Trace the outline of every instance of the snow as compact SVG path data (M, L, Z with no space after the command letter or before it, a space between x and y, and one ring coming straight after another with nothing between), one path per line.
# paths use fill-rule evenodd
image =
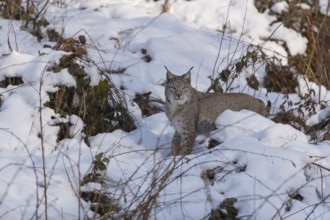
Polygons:
M304 53L307 48L307 38L303 37L297 32L291 29L289 29L285 27L281 24L277 22L275 22L271 28L273 34L272 37L279 40L285 41L291 55L304 54Z
M306 10L310 10L311 8L308 4L304 3L300 3L296 5L302 9Z
M281 2L276 2L271 8L271 10L279 14L281 14L283 12L287 12L289 7L288 3L285 1L279 1Z
M329 8L329 1L327 0L319 0L320 10L320 12L326 15L330 15Z
M251 0L220 0L171 1L169 13L161 13L162 1L120 0L70 0L62 7L49 5L45 15L51 27L60 30L64 27L64 37L86 36L88 57L102 68L116 69L127 68L123 74L110 74L111 78L116 86L123 88L128 106L137 128L130 132L118 130L89 137L87 146L84 133L85 122L76 115L62 117L46 105L50 93L56 92L60 86L74 87L78 84L66 68L54 74L49 68L59 63L59 58L70 53L42 47L55 44L44 38L40 42L21 27L21 21L0 20L0 82L7 77L22 77L23 84L0 87L0 219L44 219L44 174L46 176L49 219L75 219L96 218L90 208L92 204L79 198L79 190L91 191L101 189L117 200L122 210L118 215L135 210L159 189L156 205L151 209L150 219L204 219L227 198L237 198L238 219L329 219L330 172L330 143L326 141L316 144L309 143L309 137L289 125L280 124L252 112L244 110L237 112L227 110L220 115L216 122L217 129L208 137L198 137L192 154L183 158L170 156L170 143L175 131L162 111L148 117L142 116L141 110L133 100L135 94L151 92L151 97L164 100L165 65L176 74L183 74L192 67L192 85L200 91L206 91L212 80L221 70L240 60L249 48L249 44L262 45L268 55L274 55L280 58L283 64L287 63L285 46L291 55L304 54L307 48L307 39L297 32L285 27L267 12L259 13ZM246 77L253 74L262 79L265 75L265 67L262 63L244 70L231 84L220 82L223 89L230 88L234 91L247 93L263 100L272 102L272 113L279 111L284 94L268 93L263 87L255 91L246 85ZM102 174L107 184L91 183L81 186L84 175L90 173L96 156L101 152L111 160ZM314 90L313 99L329 104L330 92L324 88L301 78L298 90L301 95L308 94L310 88ZM102 78L95 65L81 62L91 80L91 85L97 85ZM316 109L316 113L309 118L307 125L314 125L329 117L330 108ZM57 137L60 122L70 122L69 137L58 142ZM286 9L285 1L280 1L271 9L278 13ZM220 144L209 150L207 146L211 139L217 140ZM298 94L289 94L289 98L293 103L300 99ZM325 14L327 1L320 1L321 11ZM151 58L150 62L143 61L143 49ZM206 172L213 172L213 178L207 177ZM278 41L264 41L270 36ZM304 199L294 199L298 193ZM42 167L45 158L45 174Z

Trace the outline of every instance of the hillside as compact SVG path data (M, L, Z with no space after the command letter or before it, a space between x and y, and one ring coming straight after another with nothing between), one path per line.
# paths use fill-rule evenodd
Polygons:
M280 1L270 1L269 5L262 5L262 1L242 0L147 1L143 0L74 0L52 1L1 1L0 28L0 219L261 219L330 219L330 106L330 94L327 69L330 57L325 45L312 44L311 39L327 41L328 1L319 1L315 4ZM271 104L270 116L266 118L246 110L235 112L228 110L221 114L216 121L217 129L208 137L198 137L192 154L182 157L170 156L170 145L174 132L164 112L164 83L166 72L164 65L180 76L192 68L192 86L202 92L243 92ZM317 7L317 14L308 15L321 22L313 25L301 29L288 21L296 17L292 16L293 5L306 14Z

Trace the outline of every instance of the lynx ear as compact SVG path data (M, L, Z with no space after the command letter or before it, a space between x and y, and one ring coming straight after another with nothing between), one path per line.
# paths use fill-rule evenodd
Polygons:
M191 80L191 73L189 72L185 73L187 74L182 75L182 77L185 81L186 79L190 84Z
M192 71L193 67L191 67L186 74L185 74L181 77L186 80L190 83L191 81L191 69Z
M173 78L175 77L175 75L169 71L167 67L165 66L164 66L167 71L166 76L167 77L166 80L167 82Z

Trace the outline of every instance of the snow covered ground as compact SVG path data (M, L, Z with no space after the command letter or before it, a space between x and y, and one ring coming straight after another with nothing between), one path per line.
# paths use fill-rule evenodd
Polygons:
M48 219L71 219L98 218L90 209L92 204L79 198L80 191L101 189L116 201L121 208L117 216L130 211L139 210L152 195L157 195L149 217L153 219L208 219L212 209L217 210L226 198L237 198L233 205L238 211L238 219L330 219L330 142L311 144L305 134L288 125L280 124L248 111L234 112L228 110L217 118L217 129L210 137L222 144L207 150L208 141L196 143L193 154L183 158L168 156L171 140L174 132L163 111L148 117L143 117L139 108L132 100L135 94L150 92L152 97L164 100L165 64L173 73L184 74L192 65L192 85L200 91L206 91L217 73L242 57L249 49L248 44L262 45L268 55L280 58L282 63L286 64L287 53L283 46L273 41L264 41L270 35L285 42L291 55L304 54L308 41L298 33L285 27L267 12L259 13L251 0L219 0L171 1L169 13L160 14L163 1L125 0L67 0L64 5L50 4L45 15L51 26L57 30L64 28L64 36L76 38L80 35L86 35L88 57L96 63L111 69L127 68L124 74L112 74L111 78L116 85L124 89L128 104L138 128L130 132L119 130L109 133L101 133L89 138L90 148L85 142L82 134L84 121L74 115L64 118L44 104L50 99L49 93L57 91L59 85L76 86L76 82L66 68L55 74L48 67L58 64L61 57L69 53L42 47L55 44L45 38L38 42L37 38L21 29L21 21L0 20L0 82L7 77L22 76L23 84L0 87L0 219L44 219L46 199L44 195L45 183L47 184ZM265 76L265 65L256 63L243 71L230 86L233 91L247 93L263 100L272 102L272 113L276 113L282 104L283 94L267 92L265 88L255 90L247 86L246 77L255 74L261 81ZM83 176L90 172L95 156L102 152L110 160L105 171L106 184L90 183L80 187ZM301 78L299 89L300 94L306 94L308 89L315 89L314 99L322 98L323 102L329 104L330 92ZM57 142L58 120L71 123L70 131L72 138ZM91 80L91 85L96 85L102 77L95 66L82 63ZM330 108L318 111L309 121L312 126L329 115ZM297 94L290 94L288 98L294 102L300 99ZM285 10L285 5L278 4L273 11ZM142 59L146 52L151 62ZM225 25L227 34L220 32ZM225 90L230 85L222 83ZM45 181L43 167L46 174ZM42 145L45 151L43 156Z

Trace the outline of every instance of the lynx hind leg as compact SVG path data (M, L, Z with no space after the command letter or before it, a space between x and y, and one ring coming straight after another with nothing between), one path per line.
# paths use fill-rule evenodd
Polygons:
M194 144L195 138L195 134L194 132L188 133L190 132L183 132L180 136L180 134L176 132L173 139L172 144L172 155L186 155L191 154Z

